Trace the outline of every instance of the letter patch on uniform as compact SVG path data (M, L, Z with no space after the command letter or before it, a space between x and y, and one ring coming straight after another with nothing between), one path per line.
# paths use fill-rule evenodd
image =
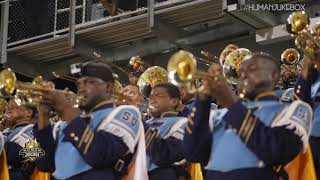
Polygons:
M102 130L112 134L121 138L128 147L131 152L133 152L136 144L138 140L138 135L139 135L141 119L141 115L140 111L136 107L127 105L122 105L113 110L110 114L106 117L98 128L98 130Z
M308 104L301 101L300 100L296 100L283 110L276 118L273 122L271 126L272 127L286 126L287 129L295 129L294 133L300 137L303 143L305 148L307 147L308 143L308 138L310 134L311 130L312 120L312 116L313 112L311 107Z

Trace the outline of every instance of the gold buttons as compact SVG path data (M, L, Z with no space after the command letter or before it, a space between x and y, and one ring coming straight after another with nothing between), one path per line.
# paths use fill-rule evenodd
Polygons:
M70 133L71 138L72 137L75 137L75 133Z
M79 139L76 135L74 138L74 141L78 141Z

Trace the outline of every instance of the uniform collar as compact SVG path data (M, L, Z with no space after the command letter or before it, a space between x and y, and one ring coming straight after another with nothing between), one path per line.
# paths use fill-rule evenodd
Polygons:
M105 100L101 102L96 105L96 106L92 108L91 112L97 111L103 109L110 107L115 107L113 101L111 100Z
M23 127L26 126L30 124L33 124L31 123L21 123L23 124L19 124L11 128L14 129L19 127Z
M164 117L174 117L178 115L178 112L173 111L169 111L164 113L160 116L160 119Z
M279 97L276 96L275 92L265 92L258 94L254 99L254 101L267 100L279 100Z
M190 99L186 102L183 104L186 105L191 104L195 99L194 97Z

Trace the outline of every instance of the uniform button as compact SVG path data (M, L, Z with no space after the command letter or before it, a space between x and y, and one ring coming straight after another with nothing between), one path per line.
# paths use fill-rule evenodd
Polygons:
M73 137L75 136L75 133L70 133L70 136Z
M79 139L76 135L74 138L74 141L78 141Z
M194 108L193 106L192 111L195 112L196 110L195 106Z
M258 161L258 167L261 168L264 166L264 162L262 161Z
M237 129L235 127L232 131L235 133L237 133Z
M296 88L301 89L301 85L297 85L299 86Z
M195 115L194 111L193 113L192 111L190 115L191 117L192 119Z
M296 92L298 95L300 92L299 88Z

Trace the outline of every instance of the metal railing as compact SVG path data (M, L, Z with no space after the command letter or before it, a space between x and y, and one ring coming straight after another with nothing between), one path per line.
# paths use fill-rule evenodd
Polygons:
M21 22L14 24L16 19L12 19L13 17L17 17L17 20L25 12L18 12L19 16L14 15L14 12L20 10L14 9L19 7L22 0L5 0L0 2L1 4L1 37L0 41L1 45L1 63L6 63L7 59L7 48L10 48L35 42L40 40L54 38L63 35L68 34L69 40L69 44L72 48L75 44L75 39L76 31L101 24L105 24L109 22L113 22L125 18L134 16L140 14L148 13L148 23L150 30L154 25L154 15L156 10L166 9L168 7L179 4L196 1L194 0L170 0L162 2L159 2L155 0L148 0L148 6L139 8L135 10L121 13L115 16L105 16L99 11L104 11L103 7L98 2L94 2L91 0L48 0L49 4L49 10L52 12L48 12L49 19L52 18L53 23L49 23L48 32L43 34L32 37L28 36L18 37L18 38L11 36L14 31L12 31L14 25L21 23L21 31L26 30L25 24ZM92 12L93 9L96 12Z

